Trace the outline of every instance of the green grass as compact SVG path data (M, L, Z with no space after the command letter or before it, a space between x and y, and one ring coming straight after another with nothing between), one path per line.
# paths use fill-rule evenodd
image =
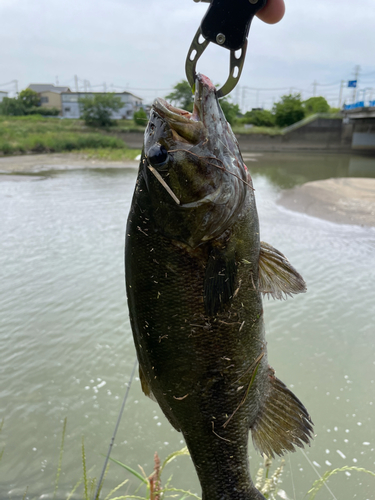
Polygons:
M89 159L93 158L98 159L114 161L120 161L133 160L141 153L141 149L134 149L120 148L116 149L106 148L89 148L79 151L82 153Z
M133 159L141 151L129 149L123 140L105 131L87 127L82 120L63 119L43 117L36 115L17 117L10 117L0 116L0 154L7 155L34 153L47 153L81 151L86 152L91 157L119 160ZM144 128L136 126L132 120L125 124L123 119L118 126L111 129L114 133L123 131L138 130L144 130Z
M254 126L250 128L245 128L245 126L243 125L238 125L234 124L232 127L233 132L236 134L258 134L271 136L282 135L282 131L283 129L276 127L266 127Z

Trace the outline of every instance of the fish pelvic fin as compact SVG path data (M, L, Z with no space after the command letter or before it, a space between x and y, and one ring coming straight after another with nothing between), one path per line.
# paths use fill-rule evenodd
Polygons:
M152 391L148 382L140 365L139 366L139 376L141 384L141 387L144 394L154 401L157 402L157 401Z
M283 254L273 247L265 242L260 242L259 269L259 291L265 294L271 295L274 299L282 299L293 294L302 293L306 291L306 283L302 277L289 262Z
M255 422L251 428L253 444L259 452L273 459L275 454L280 456L289 451L292 452L296 451L296 447L302 448L306 444L310 445L310 441L313 437L313 424L309 415L305 407L299 400L285 385L285 384L275 377L273 368L269 368L269 372L270 390L263 407L260 410Z

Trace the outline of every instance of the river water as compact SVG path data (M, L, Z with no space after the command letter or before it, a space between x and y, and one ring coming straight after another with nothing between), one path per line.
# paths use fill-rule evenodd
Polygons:
M136 169L109 169L45 172L36 176L1 178L0 193L0 416L4 420L0 436L0 498L52 498L58 474L59 482L56 498L66 498L82 476L82 435L84 439L88 476L99 477L135 359L125 297L123 254L125 224L136 176ZM306 279L308 292L286 301L265 300L265 318L270 362L277 374L305 404L314 420L316 437L311 447L286 456L281 486L292 499L302 499L315 480L327 470L347 466L375 470L375 291L375 228L335 224L284 209L275 203L283 189L308 181L338 176L375 177L375 159L330 155L274 154L249 157L247 164L253 175L261 227L261 238L282 251ZM162 459L184 446L181 435L173 430L156 404L142 395L139 380L134 378L111 456L137 470L139 463L149 475L153 468L153 455L156 450ZM333 476L316 499L375 499L375 477L352 469ZM172 485L201 494L190 457L179 457L165 470L164 481L173 473ZM113 462L105 480L104 493L128 477L129 481L116 495L134 492L140 481ZM262 462L250 443L250 461L253 478ZM58 467L64 418L67 422L61 472ZM81 499L84 494L82 483L72 496Z

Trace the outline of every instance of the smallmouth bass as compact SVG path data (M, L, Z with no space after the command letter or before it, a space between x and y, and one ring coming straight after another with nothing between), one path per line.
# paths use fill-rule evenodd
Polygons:
M248 436L250 430L255 448L268 456L280 455L310 442L313 430L308 412L294 394L278 379L268 363L263 316L262 293L277 298L306 291L303 279L279 251L260 241L258 218L251 176L243 162L237 141L221 110L213 84L204 75L197 75L193 113L180 110L160 98L154 102L144 138L144 146L126 231L125 258L126 282L130 319L140 367L140 378L144 393L157 401L170 423L183 434L197 472L202 489L203 500L259 500L265 498L254 486L249 473Z

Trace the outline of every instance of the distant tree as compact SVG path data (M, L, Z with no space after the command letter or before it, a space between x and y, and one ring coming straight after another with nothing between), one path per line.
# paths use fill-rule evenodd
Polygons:
M38 93L28 88L23 90L19 93L18 100L23 104L25 108L29 108L36 107L40 105L40 98L38 94Z
M224 114L226 119L230 125L233 125L237 118L240 112L239 106L236 104L234 104L227 99L226 98L222 98L221 100L220 98L220 105Z
M320 96L316 97L312 97L303 102L303 105L305 110L306 116L317 113L325 113L329 112L330 108L329 104L328 103L324 97Z
M341 109L339 108L334 107L330 107L329 109L329 113L335 114L340 113Z
M134 116L133 116L135 124L144 126L147 124L148 118L147 114L143 108L140 108L138 111L134 112Z
M191 88L189 84L186 80L182 80L174 86L174 91L165 97L174 105L181 107L181 108L191 112L193 111L194 96ZM224 98L220 100L220 104L226 118L229 123L233 124L236 118L240 111L238 105L232 104L228 99Z
M0 113L1 115L12 116L22 116L26 114L26 109L23 103L17 98L12 98L4 97L1 103L0 104Z
M175 105L181 107L181 108L191 112L193 109L194 96L193 95L192 90L189 84L186 80L182 80L173 87L174 91L166 96L166 99Z
M301 96L299 93L282 96L280 100L274 104L273 108L273 112L275 116L275 122L277 126L282 127L286 127L295 123L303 119L305 115L305 111L301 100Z
M246 123L251 124L258 126L271 127L275 125L275 117L270 110L266 110L260 109L256 109L251 111L246 112L242 120L241 119L242 123Z
M82 117L88 126L99 127L108 127L114 124L116 122L112 118L112 113L120 110L123 106L123 104L120 97L108 92L107 94L96 94L92 97L81 98L79 101L81 108Z

